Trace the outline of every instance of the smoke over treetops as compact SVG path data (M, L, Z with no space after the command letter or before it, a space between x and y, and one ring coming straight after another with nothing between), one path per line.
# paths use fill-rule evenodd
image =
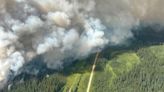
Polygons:
M124 44L128 38L134 37L131 31L132 27L138 26L141 22L146 24L150 24L157 23L163 25L164 19L164 12L163 8L164 0L88 0L25 0L0 0L0 87L2 88L7 82L10 77L13 77L20 73L21 73L21 69L25 64L29 62L35 57L39 55L43 55L44 61L47 65L48 68L56 69L62 66L63 60L67 58L71 58L76 59L84 57L101 49L107 45L111 45Z

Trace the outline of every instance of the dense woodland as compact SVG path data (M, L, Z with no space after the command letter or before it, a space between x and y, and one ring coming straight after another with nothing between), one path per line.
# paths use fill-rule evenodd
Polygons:
M141 47L135 50L131 50L121 51L121 50L113 52L107 56L103 56L103 52L100 56L98 60L94 77L91 88L91 92L163 92L164 90L164 57L164 45L158 45L154 46L151 46ZM77 61L72 64L61 71L60 72L48 75L40 79L34 77L27 80L14 82L15 83L11 86L10 90L4 90L4 92L69 92L67 91L74 92L86 92L87 85L89 78L90 73L92 64L94 59L94 55L93 55L88 58L83 60L81 60Z

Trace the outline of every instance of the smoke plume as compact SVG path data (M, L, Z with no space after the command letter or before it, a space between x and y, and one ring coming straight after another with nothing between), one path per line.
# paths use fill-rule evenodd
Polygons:
M7 83L10 78L15 76L21 73L21 69L35 57L39 55L43 55L44 61L47 65L48 68L56 69L62 67L63 60L69 58L76 59L84 57L92 53L94 53L103 48L107 45L112 45L125 44L128 39L133 37L131 30L133 27L138 26L141 22L145 24L150 24L157 23L163 25L164 19L164 12L163 8L164 0L0 0L0 87L2 88Z

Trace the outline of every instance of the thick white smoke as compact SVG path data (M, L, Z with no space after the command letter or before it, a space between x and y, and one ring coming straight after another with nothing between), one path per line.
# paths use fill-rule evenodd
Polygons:
M164 0L94 0L44 0L0 0L0 87L2 88L7 82L10 77L13 77L20 73L21 73L21 69L25 64L29 62L35 57L39 55L44 55L44 61L47 65L48 68L54 68L52 69L62 68L63 60L69 58L77 59L88 55L97 51L102 48L109 43L113 45L122 44L130 37L134 37L130 30L135 26L137 26L140 22L149 23L156 23L163 24L164 16L163 18L164 13L163 6Z
M20 73L20 69L33 58L38 55L44 55L44 60L47 65L47 67L55 69L62 67L62 60L69 58L78 59L76 58L87 56L88 54L96 52L98 50L95 48L103 48L105 44L109 41L104 37L104 33L103 31L105 28L101 23L100 19L93 18L82 12L80 14L79 9L77 2L71 2L64 0L1 0L0 15L0 73L0 86L2 87L7 82L9 77L13 77ZM91 11L89 10L87 9L86 11Z

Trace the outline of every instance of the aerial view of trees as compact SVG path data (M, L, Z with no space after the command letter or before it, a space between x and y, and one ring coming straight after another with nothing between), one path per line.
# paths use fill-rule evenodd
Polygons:
M163 92L164 88L164 74L164 45L158 45L156 46L152 46L140 48L138 50L134 51L129 51L118 54L113 57L109 59L104 59L103 55L99 58L97 64L92 83L90 92ZM10 90L6 90L5 92L86 92L86 90L88 82L91 69L91 67L93 59L89 58L90 59L76 61L74 64L66 68L63 72L53 74L46 76L41 79L33 78L26 81L21 82L17 82L12 86L11 86ZM67 73L64 72L67 70Z

